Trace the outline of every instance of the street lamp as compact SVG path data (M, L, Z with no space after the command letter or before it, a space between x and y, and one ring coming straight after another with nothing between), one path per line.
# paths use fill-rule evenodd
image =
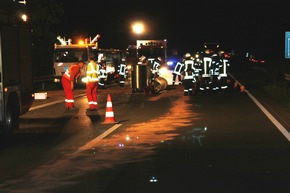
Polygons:
M136 22L132 24L132 29L133 33L138 34L136 35L143 34L145 30L144 24L141 22Z
M144 25L141 23L137 23L133 25L133 31L137 34L141 34L144 30Z
M134 51L135 51L135 57L130 59L132 60L130 62L132 65L130 71L131 79L130 79L132 91L134 92L141 88L143 85L142 83L146 81L142 81L142 77L140 72L143 68L141 70L141 66L138 65L139 57L137 45L137 40L136 42L135 49L131 50ZM138 37L145 32L145 28L144 23L140 21L137 21L131 24L132 34L136 35L136 37Z

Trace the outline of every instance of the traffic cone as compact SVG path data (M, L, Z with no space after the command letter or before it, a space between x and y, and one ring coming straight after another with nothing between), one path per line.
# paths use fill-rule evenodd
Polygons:
M107 99L106 109L105 116L105 120L101 123L104 124L114 124L118 122L115 121L113 107L110 94L108 94Z
M240 92L244 92L245 90L245 86L241 85L240 88Z

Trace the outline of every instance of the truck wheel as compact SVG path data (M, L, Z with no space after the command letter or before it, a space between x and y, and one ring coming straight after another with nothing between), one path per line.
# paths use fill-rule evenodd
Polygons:
M8 136L13 134L13 130L15 129L19 129L19 122L20 110L20 106L18 101L18 97L13 95L13 96L10 97L8 101L5 115L4 132L4 134Z

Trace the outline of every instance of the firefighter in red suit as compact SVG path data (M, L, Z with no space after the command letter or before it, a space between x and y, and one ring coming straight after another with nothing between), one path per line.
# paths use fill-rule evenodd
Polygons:
M84 81L85 83L86 81L86 93L89 107L90 108L86 110L92 111L96 111L98 108L98 101L97 96L99 77L99 65L95 62L95 58L94 54L90 54L89 57L89 62L87 68L86 75L87 75Z
M84 64L83 62L79 62L76 64L74 64L68 68L62 77L62 84L65 94L65 104L67 109L74 111L78 110L79 109L75 106L74 105L74 92L73 94L74 85L81 73L81 69L83 68Z

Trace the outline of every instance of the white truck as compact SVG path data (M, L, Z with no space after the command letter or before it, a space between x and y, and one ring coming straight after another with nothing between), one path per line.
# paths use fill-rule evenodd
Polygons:
M92 40L88 38L81 40L77 43L72 43L72 39L66 39L61 37L57 37L60 43L61 44L55 44L53 61L53 65L54 73L53 71L54 79L54 83L60 83L62 76L69 67L73 64L79 61L83 61L85 65L83 69L79 78L79 83L84 84L81 80L85 75L86 67L88 63L88 57L90 53L94 54L96 59L99 64L101 59L105 59L106 65L106 73L108 77L107 80L113 79L116 72L116 69L121 61L122 57L125 57L125 52L119 49L102 49L98 48L98 43L97 41L100 36L98 33Z
M86 64L82 70L80 78L79 76L80 81L77 81L81 83L81 79L85 76L86 67L88 62L88 57L90 53L92 53L96 55L97 45L92 42L88 43L89 42L81 42L76 44L72 44L70 39L66 41L64 38L58 37L57 39L59 40L61 44L55 44L53 60L53 65L54 73L53 71L54 78L54 82L59 83L61 82L61 77L70 66L80 61L82 61Z

